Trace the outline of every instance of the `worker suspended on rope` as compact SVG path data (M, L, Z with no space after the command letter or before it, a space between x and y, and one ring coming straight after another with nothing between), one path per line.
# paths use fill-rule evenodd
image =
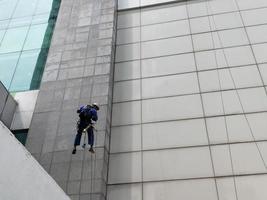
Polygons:
M72 154L75 154L76 152L76 146L80 145L81 138L84 131L84 130L87 132L88 136L88 143L90 146L89 152L94 153L93 144L94 146L94 127L93 125L98 119L97 111L99 110L99 107L97 103L93 103L91 107L91 105L81 106L77 111L78 114L79 112L79 120L77 123L77 132L74 143L74 148L72 152Z

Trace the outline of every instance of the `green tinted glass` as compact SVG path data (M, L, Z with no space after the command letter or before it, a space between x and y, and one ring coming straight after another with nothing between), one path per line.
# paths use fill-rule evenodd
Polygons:
M15 18L10 20L9 27L9 28L23 26L28 26L30 25L32 20L32 16L26 16L28 17Z
M48 22L50 13L44 13L46 14L42 14L34 16L32 20L32 24L35 25L33 24L38 24L47 23Z
M23 49L26 50L32 49L36 49L41 47L44 39L45 33L47 28L47 24L41 24L37 25L31 26L29 32Z
M0 55L0 79L7 89L8 88L9 88L14 72L15 71L16 65L18 61L20 53L12 53L10 54L6 54Z
M22 27L10 29L8 29L5 35L1 44L0 51L0 53L4 53L20 51L21 50L23 45L28 31L28 27L26 26L27 27Z
M0 29L6 29L8 27L9 21L10 20L3 20L1 21L0 22Z
M32 78L33 74L37 61L40 51L41 50L35 50L33 51L28 51L22 52L21 56L18 63L11 85L9 90L12 91L16 91L21 90L19 91L25 90L29 90L30 88Z
M26 16L30 16L34 14L37 2L37 0L19 0L18 4L17 5L14 13L12 17L14 18Z
M52 7L53 0L39 0L37 8L35 14L47 13L51 11Z
M28 134L28 130L14 130L16 131L12 131L14 135L17 139L19 141L24 145L26 144L27 134Z
M5 30L0 30L0 46L1 44L1 43L5 33Z
M38 89L40 84L51 40L52 34L61 0L0 0L0 81L2 81L9 90L16 91Z
M0 3L0 20L2 20L11 18L13 12L16 6L18 0L1 0Z

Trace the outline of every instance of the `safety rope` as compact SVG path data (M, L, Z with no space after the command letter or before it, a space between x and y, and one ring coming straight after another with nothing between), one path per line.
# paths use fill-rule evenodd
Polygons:
M92 183L94 179L95 181L96 166L97 157L96 156L97 152L96 151L97 140L97 136L96 132L98 131L94 131L94 139L95 141L94 142L95 146L94 144L95 148L95 151L94 156L92 153L91 157L94 157L94 167L93 171L94 169L93 176L91 177ZM91 194L92 195L94 188L93 186L95 185L92 185ZM92 196L91 195L91 200L92 200Z
M267 166L265 162L263 157L262 152L261 152L257 142L250 123L245 112L244 106L243 106L240 95L238 91L237 86L230 68L229 62L226 55L225 50L224 51L222 40L218 31L215 21L214 15L212 14L211 13L211 17L213 21L214 27L216 31L219 41L220 45L222 48L223 56L226 62L227 66L228 70L229 68L229 73L234 86L234 90L236 93L242 110L242 114L243 114L246 120L247 124L249 128L250 133L256 146L262 161L264 165L266 170L267 170ZM212 9L209 2L206 2L207 10L208 12L209 7L212 13ZM218 60L216 55L215 53L215 58L217 66L217 71L219 76L218 67ZM229 143L229 136L228 127L227 130L227 137ZM212 36L214 46L214 50L215 48L215 44L214 39L212 34ZM221 91L222 89L221 86L221 82L220 84L220 89ZM221 94L222 100L223 101L222 91ZM224 105L223 102L222 102L223 106L223 110L224 109ZM227 123L225 119L226 126L227 128ZM225 114L225 109L224 111L224 116ZM230 162L233 164L232 161ZM210 19L209 16L208 18ZM219 81L220 82L220 78ZM230 159L232 160L232 158ZM216 51L215 52L216 54Z

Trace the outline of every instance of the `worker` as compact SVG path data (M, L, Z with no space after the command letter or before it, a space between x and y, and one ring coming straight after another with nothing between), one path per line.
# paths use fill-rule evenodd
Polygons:
M77 132L74 143L74 148L72 152L72 154L75 154L76 152L76 146L80 145L82 134L85 128L87 130L88 138L88 143L90 146L89 152L93 153L95 152L93 148L94 142L94 129L93 124L98 120L98 116L97 112L99 109L99 107L97 103L93 103L92 105L81 106L77 111L78 114L79 112L79 120L77 123Z

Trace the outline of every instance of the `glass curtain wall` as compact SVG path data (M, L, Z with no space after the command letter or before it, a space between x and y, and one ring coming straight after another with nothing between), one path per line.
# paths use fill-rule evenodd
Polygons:
M124 10L118 13L116 59L115 67L110 155L109 159L108 200L174 200L178 199L189 200L220 200L224 199L239 200L263 200L267 198L266 186L267 178L267 92L266 87L267 79L267 0L196 0L171 3L164 1L149 1L153 3L166 2L162 5L139 7L145 0L140 0L137 9ZM125 9L135 7L135 0L122 0Z
M0 3L0 79L9 91L20 91L38 89L47 55L52 33L60 3L60 0L1 0Z

